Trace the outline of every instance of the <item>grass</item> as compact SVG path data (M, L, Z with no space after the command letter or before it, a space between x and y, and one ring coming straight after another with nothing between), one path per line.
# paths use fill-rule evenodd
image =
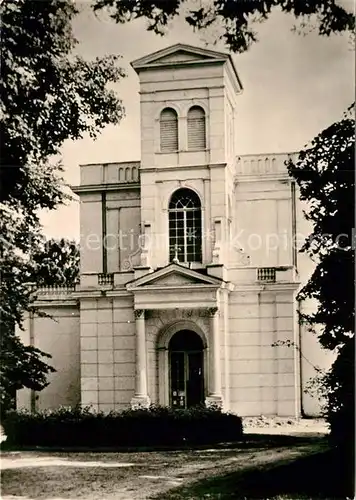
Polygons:
M334 500L350 498L354 498L353 473L353 464L343 459L339 453L329 449L323 452L300 458L288 464L241 472L237 471L218 477L214 477L169 491L164 496L160 495L153 497L157 500L188 500L198 499L221 500L229 499L238 500L256 499L263 500L312 500L327 499Z
M142 500L146 498L154 498L162 500L201 499L217 500L229 498L236 499L248 498L278 500L341 498L338 494L338 484L331 484L340 476L340 462L330 455L327 440L320 438L245 434L245 441L224 448L126 453L122 452L72 452L26 451L2 453L2 498L6 500L20 497L24 500L54 500L75 498L89 500Z
M98 467L91 467L89 470L85 468L51 466L46 468L40 467L31 467L31 469L13 469L2 472L2 498L6 498L5 495L11 495L27 499L40 499L44 500L54 498L63 498L67 499L72 498L90 499L95 498L99 499L106 498L106 495L111 496L115 493L118 482L124 478L125 471L118 469L110 469Z

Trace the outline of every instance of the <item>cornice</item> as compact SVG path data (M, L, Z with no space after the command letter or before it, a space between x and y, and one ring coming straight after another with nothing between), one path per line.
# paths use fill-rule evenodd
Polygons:
M130 297L129 293L126 289L120 288L121 289L109 288L101 288L103 289L89 290L85 290L79 291L73 294L77 300L94 299L105 297Z
M79 307L78 301L73 297L73 295L68 299L55 299L49 298L44 300L42 299L34 302L34 306L38 308L60 307Z
M159 279L176 274L191 278L193 282L177 286L181 289L186 286L192 287L193 286L206 286L221 287L225 282L219 278L203 274L196 270L188 268L180 264L175 263L171 263L166 266L153 272L148 272L144 275L127 283L126 288L131 290L140 287L148 287L153 290L156 287L162 288L162 284L150 285L149 284ZM172 285L165 285L164 288L167 289L171 286L176 289L177 284ZM193 281L194 280L198 281L198 283Z
M114 191L123 190L140 189L140 182L133 182L131 183L103 183L99 184L87 185L75 186L71 187L72 191L77 194L79 193L90 192Z
M145 293L149 293L153 292L160 293L167 293L167 291L173 291L177 293L183 292L202 291L217 290L224 287L218 284L214 285L206 284L190 284L186 285L160 285L162 286L156 285L145 285L134 287L130 287L129 290L134 293L139 293L137 292Z
M271 283L263 285L262 286L262 291L278 291L293 290L297 290L299 287L301 283L299 282L289 282L287 283Z
M199 169L204 169L223 168L229 165L225 162L223 163L216 163L194 164L186 165L164 166L156 166L142 167L141 165L140 172L142 173L149 172L158 173L164 171L164 172L168 171L187 170L191 170L192 168ZM186 151L181 152L185 153Z
M257 182L278 181L283 182L288 181L292 181L291 177L286 173L261 174L256 174L252 175L240 174L234 174L234 184L242 183L247 182Z
M175 68L181 68L189 66L204 66L216 64L220 64L221 65L226 63L228 59L220 58L214 59L199 59L188 61L167 61L147 64L134 68L135 70L140 72L143 71L148 71L156 69Z
M135 60L131 62L131 65L134 69L151 64L155 64L155 60L156 61L173 54L182 51L198 56L202 56L206 60L227 59L229 55L224 52L212 50L195 46L188 44L178 43L153 52Z

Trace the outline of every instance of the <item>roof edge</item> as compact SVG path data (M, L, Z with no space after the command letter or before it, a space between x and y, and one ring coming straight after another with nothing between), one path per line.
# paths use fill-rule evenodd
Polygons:
M225 52L211 50L200 47L187 44L177 43L178 44L171 45L159 50L146 55L131 62L131 66L135 69L141 67L139 66L149 64L151 60L159 57L163 57L172 53L179 50L185 50L197 54L210 56L216 58L220 58L228 59L229 54Z

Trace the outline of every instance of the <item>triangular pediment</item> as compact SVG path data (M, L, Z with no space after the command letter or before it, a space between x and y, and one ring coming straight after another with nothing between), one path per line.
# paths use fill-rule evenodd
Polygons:
M222 281L217 278L205 275L196 271L177 264L170 264L170 265L162 269L147 274L127 284L128 289L148 288L181 287L201 285L207 285L219 287L222 285Z
M153 285L177 285L177 286L181 285L185 285L200 282L195 279L189 276L189 277L177 272L172 272L170 273L157 278L149 283L148 286Z
M131 63L135 70L156 66L161 66L181 63L208 62L209 60L214 61L224 61L229 58L229 54L221 52L204 49L184 44L177 44L143 57Z
M170 54L160 58L155 61L158 64L166 63L185 62L198 61L203 59L204 60L210 59L208 56L194 53L191 52L186 50L180 50L178 51Z

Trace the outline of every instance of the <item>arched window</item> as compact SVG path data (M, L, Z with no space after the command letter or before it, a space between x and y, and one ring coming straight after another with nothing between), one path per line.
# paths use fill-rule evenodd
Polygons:
M188 134L188 150L202 150L206 148L206 129L205 112L201 107L197 106L192 106L188 112L187 120Z
M197 194L189 189L182 188L177 190L172 196L169 205L169 234L170 256L170 262L177 258L181 262L202 262L202 222L201 203Z
M160 150L165 153L174 152L178 150L178 118L177 114L175 110L171 108L166 108L161 112L160 119Z

